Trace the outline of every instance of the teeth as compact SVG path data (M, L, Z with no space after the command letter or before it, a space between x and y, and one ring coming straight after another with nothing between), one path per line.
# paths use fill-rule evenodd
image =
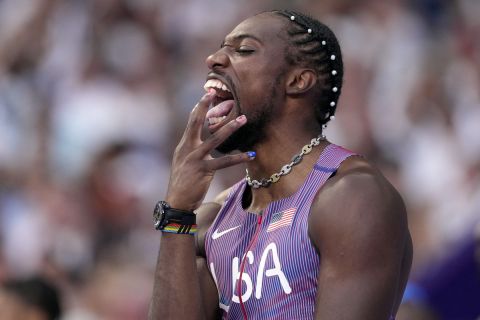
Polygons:
M207 91L208 91L209 88L216 88L227 92L231 92L230 91L224 83L217 79L210 79L209 81L208 79L204 85L204 90Z
M223 116L221 117L212 117L208 119L210 125L213 125L219 123L225 119L226 117L227 116Z

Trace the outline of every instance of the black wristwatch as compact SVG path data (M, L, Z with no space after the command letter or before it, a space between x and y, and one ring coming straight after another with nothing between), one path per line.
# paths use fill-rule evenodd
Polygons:
M157 230L165 230L166 225L175 226L169 229L177 231L176 233L190 233L191 228L196 226L196 215L191 211L182 210L171 208L167 202L163 201L159 201L154 208L153 217L154 228Z

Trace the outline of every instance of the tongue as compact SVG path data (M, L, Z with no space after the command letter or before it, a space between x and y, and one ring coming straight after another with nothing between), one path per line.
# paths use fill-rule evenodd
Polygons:
M234 100L225 100L214 107L207 112L206 117L207 119L213 117L219 117L227 115L232 109L234 105Z

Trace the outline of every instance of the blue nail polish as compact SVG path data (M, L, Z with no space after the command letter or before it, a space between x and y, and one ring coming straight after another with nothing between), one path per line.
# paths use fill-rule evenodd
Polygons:
M250 158L252 159L256 157L256 152L254 151L248 151L247 154L249 157Z

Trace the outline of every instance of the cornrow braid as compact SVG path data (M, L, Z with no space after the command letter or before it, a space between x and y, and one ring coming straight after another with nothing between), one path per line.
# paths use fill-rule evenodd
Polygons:
M343 64L341 50L337 39L331 29L317 20L309 16L294 11L284 10L275 10L270 12L286 18L291 22L286 25L286 30L289 37L289 46L287 47L286 58L287 62L292 65L301 65L312 68L316 71L321 84L319 101L315 107L315 117L324 130L328 121L333 120L342 87L343 77Z

